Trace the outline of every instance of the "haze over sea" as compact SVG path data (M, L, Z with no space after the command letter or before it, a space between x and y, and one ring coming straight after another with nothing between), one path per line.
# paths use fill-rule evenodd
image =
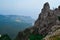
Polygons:
M6 15L19 15L30 16L35 19L37 19L38 15L40 12L42 8L44 3L46 2L50 2L49 3L51 7L51 9L55 8L60 4L60 0L56 1L58 0L41 0L43 1L39 0L0 0L0 15L3 15L1 14Z

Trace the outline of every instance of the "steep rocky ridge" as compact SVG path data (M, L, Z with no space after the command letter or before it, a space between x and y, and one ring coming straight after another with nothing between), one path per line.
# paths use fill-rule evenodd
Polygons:
M45 3L41 11L41 13L40 13L38 18L35 22L34 26L32 28L28 28L25 30L21 32L19 32L16 38L18 40L29 40L29 37L31 33L36 34L40 34L44 36L50 34L51 34L51 31L52 33L55 29L55 31L58 30L54 28L54 24L55 25L60 25L60 19L59 21L60 16L59 18L60 14L60 6L57 8L53 10L51 10L48 2L46 3ZM57 27L58 26L56 26L56 27Z

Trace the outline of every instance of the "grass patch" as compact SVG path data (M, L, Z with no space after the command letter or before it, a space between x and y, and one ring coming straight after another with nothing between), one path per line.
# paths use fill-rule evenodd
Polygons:
M38 34L31 34L29 38L31 40L40 40L45 36Z

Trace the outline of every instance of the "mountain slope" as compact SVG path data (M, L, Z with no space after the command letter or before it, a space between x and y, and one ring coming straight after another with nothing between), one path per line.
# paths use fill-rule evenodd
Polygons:
M28 28L26 30L19 32L16 38L16 40L41 40L47 35L52 33L50 32L53 32L57 30L58 29L53 28L56 27L54 25L60 25L60 6L58 6L58 8L51 10L48 2L46 3L45 3L42 9L40 14L39 14L38 18L35 22L33 26L34 27ZM59 28L60 30L60 28L56 26L57 28ZM32 34L33 34L33 35L32 36ZM36 35L37 35L37 36L36 37ZM38 36L39 35L41 36ZM31 37L32 37L32 38L31 39Z

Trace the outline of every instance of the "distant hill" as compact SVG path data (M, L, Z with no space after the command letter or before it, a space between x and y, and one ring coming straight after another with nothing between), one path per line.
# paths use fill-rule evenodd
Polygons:
M18 32L24 30L24 29L29 27L32 26L33 22L34 24L34 19L32 19L32 18L28 16L24 16L12 15L0 15L0 34L7 34L11 37L14 38L17 34Z

